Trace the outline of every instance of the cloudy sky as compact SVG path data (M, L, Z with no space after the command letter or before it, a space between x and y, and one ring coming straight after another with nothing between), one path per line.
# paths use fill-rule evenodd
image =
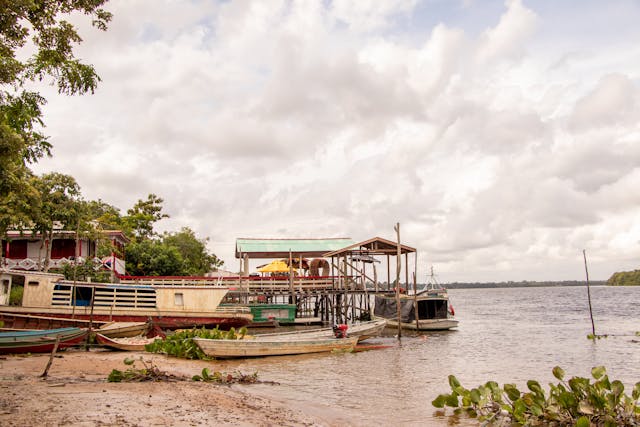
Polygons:
M591 279L607 279L613 272L640 268L640 5L637 1L473 0L241 1L113 0L105 7L115 15L107 33L96 30L81 19L75 20L84 39L76 55L95 66L103 81L94 96L64 97L47 87L46 130L54 146L54 156L37 164L37 173L55 170L76 177L86 199L102 199L124 211L151 192L163 198L168 219L159 224L160 231L191 227L232 270L239 267L232 250L237 237L350 237L357 241L376 236L395 240L394 223L400 222L403 242L418 249L419 280L432 264L441 281L584 280L582 250L586 248Z

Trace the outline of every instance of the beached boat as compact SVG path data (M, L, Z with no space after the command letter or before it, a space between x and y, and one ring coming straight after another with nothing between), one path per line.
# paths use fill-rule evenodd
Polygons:
M94 328L98 328L110 322L94 322L92 323L88 320L84 320L73 318L39 316L27 314L21 314L2 311L3 306L0 305L0 324L4 325L0 327L0 331L17 330L33 330L54 329L70 327L89 328L90 324Z
M446 289L439 287L430 286L414 295L400 294L400 318L401 327L405 329L424 331L435 330L448 330L458 326L458 322L454 317L454 310L450 303ZM392 327L398 327L398 314L396 294L388 294L375 296L375 303L374 314L387 319L387 326Z
M201 348L204 353L211 357L220 358L234 358L291 355L330 352L334 350L349 350L354 348L357 343L357 337L351 337L349 338L326 338L322 339L272 340L234 340L194 338L194 342Z
M330 327L324 328L305 329L293 331L263 334L252 336L253 340L285 340L308 339L324 339L334 337L335 335L334 329ZM363 341L369 338L375 337L380 335L386 326L388 320L381 318L347 325L346 333L348 337L357 337L359 342Z
M245 326L253 319L248 307L236 306L218 307L228 291L227 287L215 285L176 285L118 284L79 282L64 280L60 275L23 271L0 270L0 278L2 282L0 289L0 312L5 313L91 320L95 322L146 322L150 320L159 328L170 329L218 326L222 329ZM22 287L23 294L21 305L9 305L9 296L12 287Z
M58 349L63 349L81 343L85 338L88 332L86 329L74 328L59 328L46 330L24 331L0 332L0 354L13 353L30 353L51 352L58 340Z
M106 337L115 338L133 337L145 335L152 327L152 322L109 322L95 330L96 333Z
M141 336L127 337L109 337L99 333L96 336L96 341L103 346L113 349L125 351L145 351L145 345L153 343L158 337L153 337L149 338Z

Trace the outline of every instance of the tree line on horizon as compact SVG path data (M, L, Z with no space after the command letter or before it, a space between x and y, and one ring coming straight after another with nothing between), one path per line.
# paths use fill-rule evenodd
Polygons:
M61 95L82 95L94 92L101 79L92 65L83 63L74 56L74 48L83 40L68 19L72 15L85 15L96 29L105 31L113 15L102 8L107 0L61 0L53 2L0 2L0 136L0 238L7 238L8 230L18 230L42 235L42 242L50 241L59 226L75 232L77 236L99 239L100 230L119 229L131 240L124 253L119 255L125 259L129 273L135 275L199 275L223 264L216 256L207 252L206 245L207 239L199 239L191 229L186 226L177 232L158 234L154 231L154 223L169 216L162 213L162 199L150 193L146 200L140 200L123 216L118 209L100 200L84 201L79 186L74 177L56 172L39 175L33 174L32 166L45 156L51 157L52 144L43 131L45 125L42 110L47 101L42 95L31 88L42 82L55 86ZM74 265L73 275L95 275L94 267L87 265L82 272ZM111 245L99 244L98 255L111 254ZM47 270L50 257L50 245L49 245L42 268Z

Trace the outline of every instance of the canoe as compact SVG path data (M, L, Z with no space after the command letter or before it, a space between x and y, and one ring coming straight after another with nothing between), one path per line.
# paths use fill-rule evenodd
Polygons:
M145 351L145 345L152 343L159 337L148 338L143 336L129 337L109 337L99 333L96 333L96 341L103 346L113 349L125 351Z
M323 339L335 337L334 332L332 327L309 329L276 333L261 334L251 337L255 340L273 340L308 339ZM377 318L373 320L347 325L346 333L348 337L357 337L359 342L374 337L379 336L386 327L387 320L382 318Z
M305 354L326 352L330 352L334 350L351 350L357 345L357 337L344 338L307 339L289 340L234 340L194 338L194 340L204 353L211 357L220 358L230 358L253 357L276 356Z
M95 330L95 332L104 336L114 338L133 337L146 334L152 325L148 322L110 322Z
M0 354L13 353L33 353L50 352L53 350L56 340L59 340L58 349L63 349L81 343L86 337L88 330L74 327L65 328L42 330L4 332L0 333Z
M70 327L85 328L89 328L91 321L68 317L56 317L40 316L29 314L20 314L3 311L0 307L0 323L4 324L0 330L4 331L11 330L39 330L65 328ZM93 321L93 327L97 328L109 322L99 322Z

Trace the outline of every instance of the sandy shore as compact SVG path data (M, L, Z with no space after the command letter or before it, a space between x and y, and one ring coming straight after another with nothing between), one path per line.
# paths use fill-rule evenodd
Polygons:
M57 426L62 425L85 426L174 426L223 425L246 426L329 426L336 423L318 418L318 414L311 415L287 404L251 394L251 386L223 385L190 381L190 377L201 372L202 362L184 360L146 353L131 353L100 351L87 352L76 350L59 353L54 359L47 378L41 378L50 355L14 356L10 355L0 356L0 426ZM189 380L172 382L110 383L105 380L112 369L125 370L124 357L141 357L151 361L163 371ZM228 369L216 368L215 362L208 362L210 371Z

